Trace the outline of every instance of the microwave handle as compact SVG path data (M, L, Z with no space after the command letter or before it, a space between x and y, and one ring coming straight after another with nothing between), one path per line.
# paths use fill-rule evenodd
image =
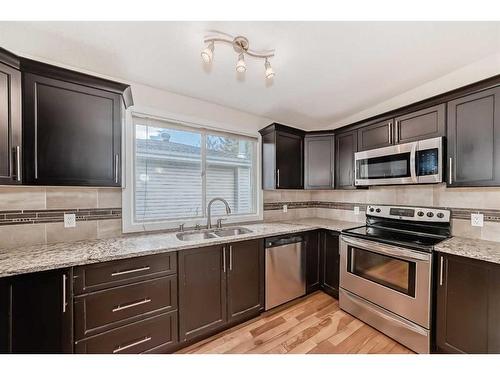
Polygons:
M418 183L418 180L416 168L416 156L417 142L415 142L412 146L410 156L410 170L411 178L414 183Z

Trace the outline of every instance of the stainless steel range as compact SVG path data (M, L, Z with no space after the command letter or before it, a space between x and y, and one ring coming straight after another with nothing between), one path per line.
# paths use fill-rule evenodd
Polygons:
M434 245L450 236L450 211L441 209L395 206L369 205L366 211L366 226L346 230L342 232L340 254L340 283L339 302L342 309L364 321L418 353L430 353L430 342L432 287L432 253Z

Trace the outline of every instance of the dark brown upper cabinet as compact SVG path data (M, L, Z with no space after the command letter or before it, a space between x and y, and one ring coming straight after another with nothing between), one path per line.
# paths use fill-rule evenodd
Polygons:
M500 314L500 266L495 264L462 257L444 254L438 254L437 271L438 278L437 283L436 332L436 351L442 353L467 353L471 354L484 353L500 353L500 328L498 321Z
M304 189L334 189L334 138L333 134L325 135L308 134L305 138L305 153L304 157L305 163L305 176Z
M227 292L228 314L229 323L242 321L254 316L258 315L264 306L264 257L263 240L252 240L229 244L225 247L228 254L227 259L228 263L227 267L228 273Z
M424 139L445 136L446 124L445 114L446 114L445 104L442 104L414 112L400 116L395 118L394 127L394 143L404 143L416 141Z
M362 151L377 148L389 146L394 143L394 138L393 119L389 119L369 125L365 126L358 130L358 151Z
M61 269L11 277L1 281L0 288L0 304L1 324L0 328L1 334L7 328L8 334L0 339L0 350L5 353L22 354L47 354L73 353L73 328L72 273L70 269ZM8 311L8 321L4 319L6 311Z
M335 150L335 173L335 187L338 189L355 189L354 180L354 153L357 152L358 142L357 140L358 130L337 134L335 137L336 141Z
M447 105L448 117L447 131L448 167L447 181L449 186L500 186L500 86L479 92L450 101Z
M262 185L264 190L281 189L302 189L304 185L304 137L305 133L301 130L274 123L259 131L262 137Z
M21 152L22 141L21 137L22 133L21 92L21 75L20 71L11 65L12 60L11 56L7 52L0 49L0 184L20 184L22 175Z

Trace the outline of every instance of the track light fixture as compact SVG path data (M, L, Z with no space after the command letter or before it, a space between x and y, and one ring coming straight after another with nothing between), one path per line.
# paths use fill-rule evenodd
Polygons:
M246 37L240 36L233 37L224 33L216 32L218 35L206 36L204 42L208 44L203 50L201 54L204 63L212 63L213 58L215 43L223 43L232 45L234 51L238 54L238 58L236 66L236 71L239 73L246 73L247 67L245 60L245 55L252 56L250 57L265 59L265 75L266 79L271 79L276 75L268 59L274 57L274 50L258 51L249 49L249 42Z

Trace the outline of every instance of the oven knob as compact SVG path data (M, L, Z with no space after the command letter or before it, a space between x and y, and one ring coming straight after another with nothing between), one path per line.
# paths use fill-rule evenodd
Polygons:
M380 207L379 209L378 207L376 210L377 213L380 213L381 211Z
M369 210L370 212L374 212L374 208L372 206Z
M437 213L437 215L438 218L443 218L444 216L445 215L441 212Z
M420 211L416 214L421 217L424 216L424 212Z
M434 216L433 212L427 212L427 216L430 218Z

